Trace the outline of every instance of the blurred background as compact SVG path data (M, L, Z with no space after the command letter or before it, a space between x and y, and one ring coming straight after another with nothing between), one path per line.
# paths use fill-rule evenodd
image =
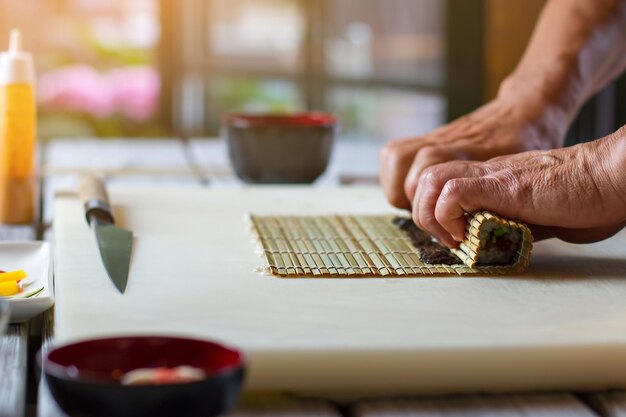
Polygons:
M380 142L424 133L471 110L495 96L500 81L515 67L545 0L301 0L0 0L0 42L7 43L9 29L15 27L23 29L25 46L35 54L38 75L39 135L43 140L58 137L217 137L221 118L227 112L283 112L312 109L330 111L340 118L343 140ZM569 134L573 137L593 138L624 122L626 89L620 80L589 102Z

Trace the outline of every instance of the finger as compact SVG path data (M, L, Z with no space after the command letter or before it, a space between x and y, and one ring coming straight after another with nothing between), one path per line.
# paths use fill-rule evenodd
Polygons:
M436 221L446 230L447 234L441 237L448 242L450 237L459 243L464 237L466 221L465 214L483 210L491 211L506 216L511 211L504 206L513 206L509 203L513 200L506 189L495 177L474 177L470 178L458 178L448 181L443 188L436 204L435 211Z
M483 170L479 163L466 161L453 161L430 167L425 170L421 177L415 199L413 203L413 215L417 225L434 236L445 236L447 233L444 228L440 225L435 216L435 209L437 201L445 184L450 180L456 178L465 178L483 175Z
M417 151L410 167L404 181L404 191L406 196L409 201L414 201L418 185L422 174L425 169L431 166L456 159L454 154L446 151L439 147L431 145L425 145Z
M421 186L422 194L416 194L413 202L412 217L415 224L423 230L435 237L446 236L447 232L439 224L436 220L433 209L439 196L442 186L446 183L440 181L436 175L428 168L421 177L420 183L427 183Z
M472 159L482 159L480 158L473 158L475 152L467 146L455 145L444 146L434 145L423 146L416 154L415 158L407 175L407 179L405 182L405 192L412 202L418 185L419 185L419 179L424 170L431 166L446 162L455 161L466 161Z
M399 208L410 208L410 202L407 198L404 192L403 186L405 178L413 160L415 154L421 146L421 140L409 140L395 141L388 144L381 150L380 157L381 170L380 171L380 181L384 192L389 202L393 205Z

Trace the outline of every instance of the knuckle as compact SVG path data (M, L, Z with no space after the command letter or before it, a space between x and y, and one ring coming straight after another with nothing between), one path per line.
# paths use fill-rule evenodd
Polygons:
M391 143L386 145L380 150L379 155L379 159L381 163L384 163L388 161L391 157L391 153L394 152L392 144Z
M433 185L433 186L439 183L442 176L440 167L434 166L429 166L423 170L422 174L420 178L420 182L425 186L429 186Z
M386 164L392 166L400 164L404 164L412 159L413 155L413 152L401 143L397 142L391 142L381 149L379 156L381 163Z
M502 156L498 156L488 159L488 163L494 164L498 164L505 163L505 164L509 161L510 157L509 155L500 155Z
M528 185L524 185L517 176L512 170L504 170L500 171L496 177L498 185L510 195L519 198L528 193L529 189ZM536 187L540 184L535 184Z
M441 192L440 198L445 200L450 199L455 199L462 195L463 191L463 179L454 178L447 181L444 185Z
M422 147L417 151L416 155L416 159L428 160L435 159L439 158L442 152L437 146L427 145Z

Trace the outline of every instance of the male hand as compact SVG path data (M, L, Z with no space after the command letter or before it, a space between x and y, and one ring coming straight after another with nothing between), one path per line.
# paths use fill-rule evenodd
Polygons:
M410 209L421 174L426 168L444 162L455 160L486 160L497 156L517 153L530 150L550 149L559 146L562 142L567 124L564 120L564 116L557 111L550 111L538 100L528 100L528 94L519 93L509 88L506 94L483 106L472 113L423 136L389 143L381 152L381 184L390 203L397 207Z
M574 147L548 151L535 151L495 158L485 162L467 161L454 161L429 167L424 171L417 186L413 202L413 220L421 227L450 247L455 247L463 239L466 222L466 214L481 210L488 210L504 217L526 222L541 235L558 237L568 241L581 242L601 240L620 230L626 223L626 129L623 128L612 136Z

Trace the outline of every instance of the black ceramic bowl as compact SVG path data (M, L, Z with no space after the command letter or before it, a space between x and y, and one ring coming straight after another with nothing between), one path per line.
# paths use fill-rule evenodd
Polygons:
M249 183L311 183L323 173L327 166L330 157L336 126L336 120L332 115L313 112L284 115L251 115L237 114L229 115L225 120L225 126L229 158L238 177Z
M244 376L244 367L242 356L239 352L212 342L190 339L166 337L121 337L86 341L58 347L50 351L42 361L45 378L51 393L61 408L70 416L113 417L170 417L174 416L203 417L215 416L229 410L237 400ZM156 385L122 385L120 381L121 374L141 368L174 367L185 365L203 369L206 378L195 382L175 383Z

